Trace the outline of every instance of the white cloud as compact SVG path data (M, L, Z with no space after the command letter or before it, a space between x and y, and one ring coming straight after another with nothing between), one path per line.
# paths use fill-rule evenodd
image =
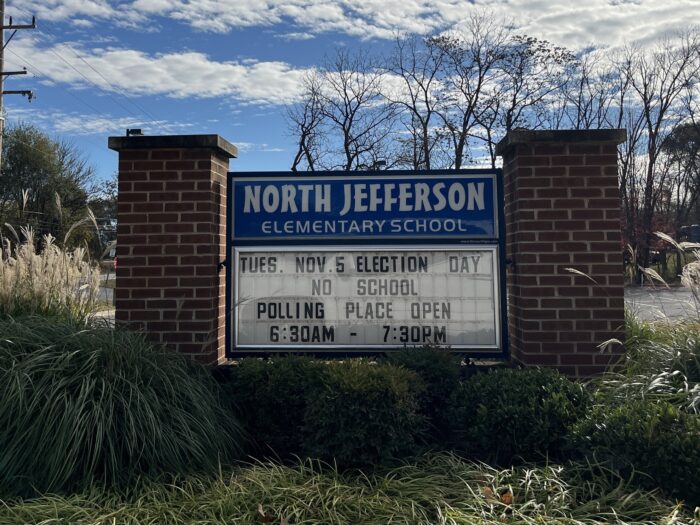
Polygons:
M63 21L72 20L76 18L117 21L121 20L125 23L132 23L142 16L138 11L124 9L117 0L9 0L6 7L8 13L13 12L17 21L26 16L35 15L40 20Z
M142 128L145 134L166 134L183 133L185 129L193 127L193 123L174 123L162 120L158 121L147 121L140 119L125 117L117 118L89 115L63 114L65 115L53 114L53 128L56 132L77 135L100 135L118 133L123 133L126 128Z
M77 19L72 20L72 24L77 27L88 28L93 27L95 23L95 22L91 21L93 20L76 18Z
M56 133L77 136L104 135L117 133L121 134L128 128L142 128L146 134L175 134L184 132L196 124L189 122L175 122L164 120L152 121L131 117L115 117L104 114L99 115L86 113L68 112L57 110L42 110L18 107L8 107L7 112L8 123L19 122L23 121L32 123Z
M275 34L274 37L287 41L297 41L310 40L315 38L315 35L307 32L294 32L288 33Z
M473 9L489 9L513 21L520 31L551 40L557 44L578 47L594 43L598 45L617 45L630 40L648 41L700 19L700 3L696 0L589 0L575 3L569 0L257 0L11 0L10 5L52 21L82 19L108 20L112 23L133 25L140 21L162 17L179 21L201 31L224 32L240 27L284 25L289 35L309 35L333 31L365 38L392 38L395 32L427 33L459 25Z
M248 142L234 141L240 152L251 151L266 152L270 153L285 152L286 149L277 147L273 147L265 143L258 143Z
M511 0L494 4L484 0L477 0L482 7L494 7L495 11L501 15L515 20L519 31L550 40L560 45L564 45L574 49L590 45L601 46L616 46L633 41L646 42L659 39L663 35L687 27L700 17L700 2L693 0L640 0L635 2L616 0L590 0L586 2L572 2L565 0L552 1L542 0Z
M26 37L13 42L12 53L8 53L9 66L19 67L25 64L17 57L26 58L28 69L44 80L79 87L98 86L101 90L123 92L133 95L162 95L177 98L201 98L230 97L247 104L281 104L293 101L299 96L303 70L295 69L285 62L248 60L244 62L211 60L206 54L192 51L156 54L150 54L131 49L112 47L84 50L76 44L69 48L67 44L44 45L34 38ZM102 76L86 66L81 57L96 70L102 72Z
M12 0L24 12L35 10L54 20L69 20L82 26L102 21L130 21L168 16L201 29L226 31L239 26L268 25L285 21L284 32L275 36L288 40L307 39L322 31L337 31L364 37L393 37L397 30L422 33L451 27L457 30L471 9L491 9L495 16L517 21L518 31L576 48L591 45L617 45L633 39L650 42L700 16L700 3L696 0L678 0L662 3L655 0L591 0L573 5L567 0L447 0L213 0L46 0ZM39 32L22 32L7 50L8 68L28 67L45 84L81 89L92 87L136 96L157 95L178 98L215 98L245 106L253 104L276 105L296 101L300 95L302 78L306 71L283 61L262 61L250 58L231 61L217 61L201 52L191 50L162 53L151 53L119 46L107 40L113 36L96 34L93 44L52 42ZM107 77L108 81L85 64L82 58ZM51 38L60 38L52 31Z

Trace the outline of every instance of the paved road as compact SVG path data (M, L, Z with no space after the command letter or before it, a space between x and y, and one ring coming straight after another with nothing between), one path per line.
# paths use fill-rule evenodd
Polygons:
M681 319L689 317L700 318L700 303L696 302L693 295L687 288L677 287L668 289L660 287L654 289L646 287L625 288L625 299L627 306L642 320L671 319Z
M113 299L113 294L114 290L112 288L108 288L100 287L100 288L97 295L97 299L108 303L112 303Z

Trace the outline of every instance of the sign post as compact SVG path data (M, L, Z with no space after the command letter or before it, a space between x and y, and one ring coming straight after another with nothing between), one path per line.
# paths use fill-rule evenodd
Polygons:
M507 329L505 318L503 215L501 178L498 170L420 172L318 173L302 176L290 173L229 174L226 307L227 325L226 357L284 352L339 355L382 353L408 346L439 345L475 357L504 357L507 351Z

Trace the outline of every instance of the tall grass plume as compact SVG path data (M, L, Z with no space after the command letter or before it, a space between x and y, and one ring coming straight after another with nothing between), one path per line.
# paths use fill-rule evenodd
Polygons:
M4 237L0 249L0 316L41 315L85 318L96 309L99 286L99 268L90 261L88 251L83 247L78 247L71 250L61 248L51 235L44 235L38 249L34 231L30 228L21 228L21 238L11 226L7 226L14 240Z

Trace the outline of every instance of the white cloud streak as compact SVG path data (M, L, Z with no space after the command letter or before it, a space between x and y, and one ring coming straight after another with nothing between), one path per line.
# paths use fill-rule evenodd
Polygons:
M142 128L146 134L155 134L159 133L172 134L183 133L196 124L189 122L174 122L165 120L153 121L129 117L115 117L104 114L99 115L88 113L66 112L58 110L38 110L29 108L11 107L7 109L8 123L23 122L31 122L56 133L77 136L103 135L107 134L122 133L128 128Z
M363 38L392 38L396 31L423 34L459 26L473 9L489 9L513 21L519 30L557 43L575 48L593 43L603 46L615 46L631 40L646 42L700 19L700 2L693 0L591 0L576 3L567 0L250 0L12 0L9 5L51 21L70 20L77 18L143 27L146 20L171 19L189 25L198 30L210 32L227 32L240 27L285 25L285 32L298 35L338 32Z
M260 143L246 142L236 141L235 143L239 150L243 152L246 151L255 151L271 153L278 153L287 151L286 149L278 147L273 147L265 143Z
M9 62L8 67L20 67L27 64L29 70L45 81L68 84L75 88L96 86L105 91L125 92L134 95L161 95L177 98L202 98L231 97L242 103L253 104L282 104L294 101L300 94L301 79L305 70L295 69L285 62L248 60L244 62L226 61L214 61L203 53L192 51L156 54L150 54L137 50L113 47L85 50L75 44L70 47L66 44L43 44L34 38L26 37L13 42L12 52L7 55ZM79 55L96 70L102 72L102 76L86 66Z

